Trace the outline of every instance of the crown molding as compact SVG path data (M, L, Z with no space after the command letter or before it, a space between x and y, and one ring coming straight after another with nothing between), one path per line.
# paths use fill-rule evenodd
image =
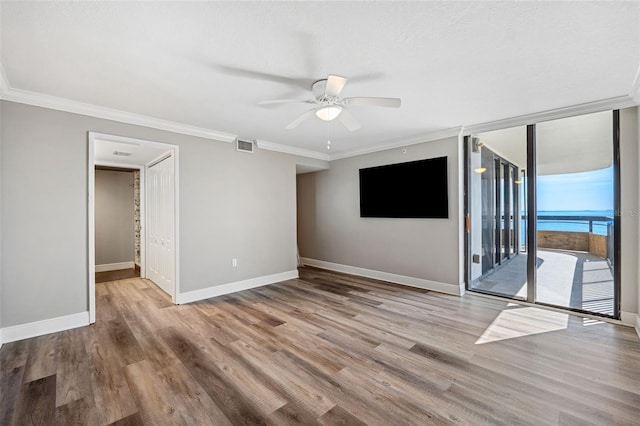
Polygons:
M450 128L422 134L392 140L378 145L359 148L336 153L330 156L331 161L372 153L388 150L396 148L434 141L452 137L458 136L462 128L463 127L458 127Z
M271 142L263 140L257 139L256 143L259 149L274 151L288 154L301 156L321 160L328 161L332 158L327 154L305 149L290 146Z
M2 98L9 101L41 107L125 123L193 136L229 143L235 142L235 135L152 117L100 106L34 92L11 88L3 89Z
M489 122L465 126L461 126L390 140L377 145L353 149L329 154L262 140L256 140L257 148L278 152L326 161L332 161L412 145L429 142L450 137L459 136L462 131L465 135L496 130L607 110L625 108L640 105L640 69L639 67L629 94L602 100ZM0 62L0 99L20 103L126 123L229 143L236 141L237 135L189 125L133 113L34 92L12 88Z
M330 156L330 161L387 150L407 146L439 140L446 138L503 129L584 114L593 113L607 110L631 107L640 104L640 100L635 99L640 96L640 69L634 85L635 96L627 95L591 102L530 114L495 121L466 126L461 126L408 137L381 144L335 153Z
M604 111L608 110L632 107L636 105L631 97L627 95L585 103L536 113L530 114L489 122L467 126L464 127L464 134L467 135L531 124L574 116Z

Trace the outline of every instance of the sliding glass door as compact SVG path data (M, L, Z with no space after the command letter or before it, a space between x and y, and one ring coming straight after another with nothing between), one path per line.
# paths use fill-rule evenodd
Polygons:
M617 239L619 228L614 212L618 209L617 122L617 111L609 111L472 135L466 138L467 165L466 169L467 261L467 286L469 290L605 316L618 318Z
M615 314L614 280L615 266L612 249L615 245L614 224L614 175L613 113L609 111L545 122L536 125L536 187L538 212L536 217L537 241L537 256L542 263L537 272L536 301L540 303L610 316Z
M520 223L522 216L522 184L520 171L526 163L526 132L522 127L481 134L470 138L468 183L470 196L469 203L472 212L469 216L471 252L469 270L469 287L475 291L521 299L525 299L527 294L526 252L524 249Z

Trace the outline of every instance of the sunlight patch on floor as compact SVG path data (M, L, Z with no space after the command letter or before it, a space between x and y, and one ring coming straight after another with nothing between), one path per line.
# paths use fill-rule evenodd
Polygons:
M531 307L522 307L502 311L487 328L475 344L482 344L543 333L562 330L567 328L569 319L569 314L559 313L547 310Z
M583 322L583 326L588 326L600 324L604 324L605 322L603 321L591 318L582 318Z

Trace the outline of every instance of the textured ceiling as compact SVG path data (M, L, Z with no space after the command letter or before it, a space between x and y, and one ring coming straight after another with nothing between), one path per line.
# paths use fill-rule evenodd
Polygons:
M640 2L513 2L276 2L137 2L2 2L1 61L11 88L54 96L260 140L326 153L326 139L332 139L332 153L359 149L464 125L476 124L630 94L640 62ZM310 84L332 73L350 78L342 95L400 97L403 103L400 109L353 107L352 112L362 124L362 129L348 133L339 122L323 123L313 117L294 130L285 130L286 125L309 108L306 104L259 106L260 100L308 97Z

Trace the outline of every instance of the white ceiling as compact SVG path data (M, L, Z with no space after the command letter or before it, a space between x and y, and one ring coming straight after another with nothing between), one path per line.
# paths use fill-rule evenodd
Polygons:
M94 147L94 159L96 163L100 165L143 166L160 157L167 153L170 150L157 148L149 144L128 142L120 142L96 139ZM116 155L115 152L122 153L126 153L131 155Z
M640 60L640 2L165 2L1 2L1 60L11 89L48 95L239 136L326 154L327 137L332 141L332 154L344 153L466 125L476 124L633 94ZM313 117L292 131L283 127L310 107L304 104L259 106L260 100L308 97L311 83L331 73L349 77L343 96L402 97L401 109L353 107L352 112L362 124L360 131L348 132L337 121L326 124Z
M611 111L596 113L543 122L536 125L536 174L541 175L548 175L581 172L607 168L613 164L613 115ZM522 169L526 169L527 143L526 126L515 127L482 133L477 135L486 146L493 151Z

